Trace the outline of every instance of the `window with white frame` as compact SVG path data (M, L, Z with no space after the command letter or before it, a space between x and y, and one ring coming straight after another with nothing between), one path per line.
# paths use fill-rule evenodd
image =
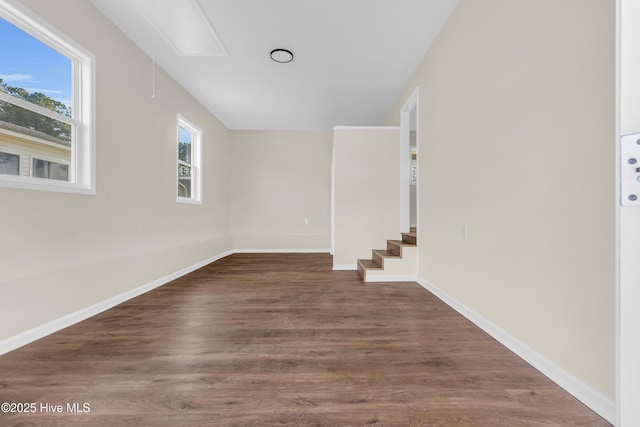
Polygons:
M4 152L0 152L0 174L13 175L19 175L20 171L20 156L16 154Z
M0 0L0 113L0 186L18 188L91 194L95 194L94 154L95 150L94 121L94 56L76 43L15 2L8 0Z
M200 154L202 133L200 129L182 117L178 115L177 150L177 198L178 202L201 203L201 181Z

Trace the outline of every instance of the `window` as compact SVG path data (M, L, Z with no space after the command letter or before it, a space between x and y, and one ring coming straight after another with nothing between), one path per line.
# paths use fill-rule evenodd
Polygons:
M95 194L94 147L94 56L15 2L0 0L0 44L2 51L0 58L0 186L17 188Z
M69 169L68 165L51 161L34 158L33 160L32 173L33 177L48 179L52 179L64 181L68 181L68 175Z
M200 147L202 134L201 130L182 117L178 115L177 150L177 201L191 203L201 203L200 178Z
M19 167L20 156L12 153L0 152L0 174L15 175L19 175L20 170Z

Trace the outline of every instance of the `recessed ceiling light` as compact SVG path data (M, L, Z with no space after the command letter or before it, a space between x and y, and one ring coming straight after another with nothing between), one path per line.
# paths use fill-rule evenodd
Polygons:
M292 61L294 56L292 52L286 49L275 49L271 51L270 56L273 61L280 63L287 63Z

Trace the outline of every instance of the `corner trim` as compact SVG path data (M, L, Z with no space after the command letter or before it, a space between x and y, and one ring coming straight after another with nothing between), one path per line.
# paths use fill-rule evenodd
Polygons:
M420 277L416 282L491 336L514 353L568 392L613 425L616 418L616 407L615 402L571 374L550 360L477 313L467 307L434 285Z
M2 355L49 335L94 316L126 301L141 295L200 268L227 256L233 254L233 251L227 251L210 258L141 286L102 301L23 332L0 341L0 355Z

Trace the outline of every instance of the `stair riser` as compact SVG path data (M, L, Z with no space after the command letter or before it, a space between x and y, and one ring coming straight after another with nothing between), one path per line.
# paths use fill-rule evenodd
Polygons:
M416 243L416 238L412 236L409 236L403 235L402 241L407 244L415 245Z
M383 257L378 254L377 252L373 251L372 254L372 259L375 264L383 268L384 266L384 261Z
M390 242L388 242L387 245L387 250L396 256L401 256L401 248L397 245Z

